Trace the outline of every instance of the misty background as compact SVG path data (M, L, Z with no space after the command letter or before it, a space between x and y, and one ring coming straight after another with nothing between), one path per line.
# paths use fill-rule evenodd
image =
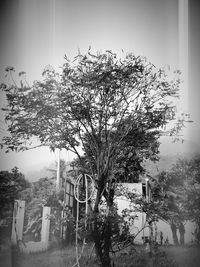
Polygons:
M174 163L177 156L184 155L188 157L194 153L200 153L200 146L199 142L200 130L199 107L200 92L199 88L200 80L200 60L199 47L200 43L199 16L200 8L196 0L173 0L111 0L107 1L77 0L72 1L66 0L3 0L0 4L0 34L1 38L0 47L0 82L5 81L5 67L14 66L16 75L21 71L25 71L29 85L35 80L40 79L44 67L50 63L57 71L64 62L65 53L72 60L79 48L84 53L91 46L92 51L103 51L109 49L116 53L120 56L122 52L132 52L136 55L146 56L156 67L165 67L171 71L181 69L183 82L180 92L180 99L176 106L179 112L188 112L194 122L187 125L183 133L184 143L172 143L171 139L167 137L161 139L160 153L161 157L160 163L155 166L150 166L152 173L158 168L163 169L167 168ZM28 180L33 180L47 175L46 170L57 158L57 154L52 152L46 147L29 151L17 153L12 152L7 154L1 149L0 154L0 170L12 169L16 165ZM1 111L0 116L0 139L7 134L5 122ZM62 151L60 156L69 163L74 157L70 152ZM0 92L1 108L5 105L5 96Z

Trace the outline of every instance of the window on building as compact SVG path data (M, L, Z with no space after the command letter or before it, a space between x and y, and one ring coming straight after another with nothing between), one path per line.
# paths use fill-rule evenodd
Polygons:
M74 185L70 182L66 182L65 193L65 199L66 207L67 207L72 211L74 203Z

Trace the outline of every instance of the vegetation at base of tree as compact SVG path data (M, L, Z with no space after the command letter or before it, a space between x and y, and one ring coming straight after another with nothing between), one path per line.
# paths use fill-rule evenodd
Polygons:
M32 86L28 85L21 74L19 87L14 80L12 85L3 84L1 88L6 93L8 104L4 110L10 136L4 137L2 146L9 150L22 151L31 147L48 146L53 150L57 148L64 149L74 152L79 159L79 163L93 178L97 192L92 212L94 217L94 226L92 234L97 254L103 267L111 267L110 250L112 235L110 220L113 207L116 184L120 181L134 181L144 170L141 165L146 159L157 160L159 152L159 137L164 134L166 125L176 118L176 108L171 99L177 96L180 82L178 70L173 80L169 80L164 69L156 69L154 65L143 58L130 53L119 59L116 54L109 50L104 53L92 53L90 49L83 56L80 52L72 62L65 55L65 62L62 67L62 72L58 73L51 67L46 68L43 73L43 80L34 82ZM103 227L98 228L98 219L101 214L99 205L104 198L106 205L106 214ZM167 134L176 136L183 125L184 118L181 118ZM8 68L6 72L12 76L13 68ZM80 152L80 146L84 153L84 161Z

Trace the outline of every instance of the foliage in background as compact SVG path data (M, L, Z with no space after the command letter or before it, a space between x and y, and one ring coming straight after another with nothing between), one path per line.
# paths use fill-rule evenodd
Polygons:
M14 202L14 200L19 198L20 194L21 191L26 189L30 187L30 183L26 180L24 176L19 170L16 166L10 171L0 171L0 217L3 218L6 211L12 214L12 213Z
M184 225L187 220L195 221L197 228L195 234L197 243L199 243L200 215L200 182L199 178L200 170L200 156L196 155L190 159L183 158L179 158L177 161L169 171L164 171L159 174L156 181L153 186L153 196L154 202L157 202L157 213L160 218L164 220L170 224L174 240L174 244L184 244L184 238L185 230ZM180 240L178 240L177 234L177 230L179 230L180 236Z
M71 162L67 162L63 159L60 159L60 177L61 185L59 186L63 187L65 186L65 182L68 181L73 181L74 178L73 169L71 165L73 165L73 163ZM46 170L50 172L52 176L52 177L49 178L55 181L57 176L57 166L58 162L56 161L54 164L55 167L48 167Z
M11 231L12 227L13 212L14 206L14 202L15 200L20 198L20 193L24 190L28 189L30 187L30 183L26 180L24 176L19 170L16 166L10 171L0 171L0 251L1 249L1 245L6 244L10 244Z
M61 241L61 230L64 226L67 237L65 236L64 240L70 239L70 243L72 240L72 235L74 238L74 217L72 216L72 212L65 207L64 198L64 190L63 188L58 191L56 189L55 183L55 179L50 178L42 178L35 182L31 182L31 187L21 192L20 197L26 201L25 212L24 235L30 235L36 241L40 240L41 236L42 218L42 211L44 206L47 206L51 208L51 213L48 218L50 221L50 239L53 240ZM63 216L60 215L64 212Z

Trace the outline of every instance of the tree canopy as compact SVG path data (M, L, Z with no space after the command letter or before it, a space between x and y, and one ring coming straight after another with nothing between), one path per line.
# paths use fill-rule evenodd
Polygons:
M81 146L87 157L88 164L93 175L101 176L112 170L114 163L119 164L122 157L137 159L141 161L145 158L155 159L159 145L158 138L162 133L161 128L175 118L175 108L170 98L178 95L179 79L168 81L163 69L158 70L144 58L135 56L131 54L127 54L124 59L118 59L116 54L110 52L91 54L90 50L86 55L78 54L74 61L70 62L66 56L61 75L48 66L43 73L44 81L35 81L31 87L24 83L22 71L20 75L20 87L15 82L11 85L1 85L7 96L8 105L5 109L5 118L9 125L8 129L11 135L4 138L3 143L9 150L22 150L30 148L36 138L36 145L48 145L51 149L60 148L65 148L72 151L80 157L77 147ZM12 72L14 68L9 68L6 72Z

